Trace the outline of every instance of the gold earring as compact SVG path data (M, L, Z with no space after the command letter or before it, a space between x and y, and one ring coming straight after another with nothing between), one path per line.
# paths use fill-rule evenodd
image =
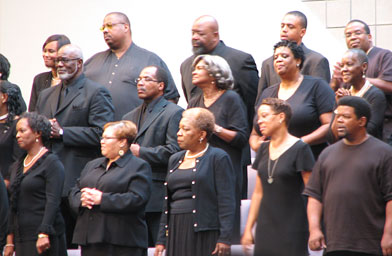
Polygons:
M124 150L120 149L118 153L120 156L121 158L124 154Z

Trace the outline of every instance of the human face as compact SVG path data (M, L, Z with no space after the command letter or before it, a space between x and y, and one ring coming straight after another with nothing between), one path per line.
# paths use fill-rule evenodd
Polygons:
M102 155L111 160L119 157L118 153L121 148L119 139L117 137L115 133L115 128L112 126L108 126L104 131L102 135L101 142L101 151Z
M43 50L43 56L44 62L46 67L51 68L55 67L55 63L54 60L57 56L57 52L58 42L56 41L52 41L45 45L44 49Z
M195 55L204 54L208 53L212 51L216 45L218 40L219 40L218 33L217 31L214 31L210 23L206 21L200 20L196 20L192 27L192 43L193 51Z
M335 111L335 115L337 127L337 133L340 138L345 138L349 140L354 137L362 125L360 124L362 123L361 119L358 119L355 113L355 111L353 107L341 105L340 104Z
M126 34L129 33L129 26L128 24L124 24L120 17L114 14L112 14L105 17L102 26L103 30L102 30L105 42L109 47L110 49L115 50L121 48L122 44L125 39Z
M287 47L280 47L275 50L274 55L274 67L276 72L279 76L283 76L289 73L295 72L299 72L299 70L296 64L300 64L300 60L295 59L293 54L291 50Z
M342 59L341 66L342 66L341 70L342 78L344 83L354 85L361 81L362 81L362 76L365 72L367 64L365 63L361 65L355 53L350 52L346 52L343 57Z
M177 133L177 142L181 149L192 150L192 148L195 148L195 145L200 145L199 141L202 136L202 132L197 128L194 125L194 116L190 114L188 114L182 118L179 124L179 130Z
M265 105L263 104L259 107L258 112L258 119L257 123L258 123L261 134L268 137L272 135L277 129L280 125L279 120L279 116L273 111L269 105Z
M288 40L297 42L298 45L302 42L302 38L305 34L306 33L306 29L302 27L300 18L294 15L285 15L281 23L281 25L280 36L281 40Z
M82 63L81 59L78 59L75 55L70 52L67 46L60 48L57 55L56 65L58 76L62 81L68 81L73 79L78 72L82 67ZM62 60L63 61L58 61L58 60Z
M196 65L192 73L192 83L197 86L199 87L205 84L209 86L214 79L212 78L214 77L209 76L209 73L206 68L207 68L207 64L202 60L200 60Z
M367 34L362 23L357 22L353 22L353 23L348 24L345 29L345 35L347 47L350 49L353 48L357 48L361 49L366 52L369 50L372 44L372 36L369 34Z
M36 142L36 138L40 137L39 136L38 133L33 131L29 125L28 122L27 118L23 118L18 121L18 122L16 126L16 130L17 132L16 136L17 142L20 148L29 151L27 150L31 149Z
M163 95L164 86L163 82L161 82L157 81L156 74L156 68L154 67L148 67L144 69L143 69L139 76L137 84L137 87L138 97L143 100L147 102L149 102Z

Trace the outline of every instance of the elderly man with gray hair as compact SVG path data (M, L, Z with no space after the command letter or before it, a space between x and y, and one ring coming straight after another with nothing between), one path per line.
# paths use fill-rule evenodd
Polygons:
M50 147L52 151L58 155L64 166L65 170L65 181L63 190L62 213L66 222L66 227L67 243L69 248L72 238L74 221L69 212L69 208L67 204L67 197L69 190L73 187L81 172L87 162L100 156L100 138L104 124L114 119L114 109L110 94L106 88L99 84L85 77L83 73L83 55L81 50L77 45L69 44L60 48L55 63L61 83L59 86L48 88L41 92L38 99L36 111L50 119L52 126L52 134L50 142Z

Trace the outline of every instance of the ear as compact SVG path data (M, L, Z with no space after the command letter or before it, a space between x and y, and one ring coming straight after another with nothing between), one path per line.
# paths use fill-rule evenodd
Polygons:
M83 60L82 59L78 59L78 65L79 67L83 67Z
M4 93L2 93L1 101L2 103L6 103L8 100L8 94Z
M362 65L363 73L365 74L367 70L368 67L368 63L366 62L365 61Z
M207 133L206 131L200 131L200 137L204 139L206 139Z
M301 28L300 36L301 38L302 39L306 33L306 28Z
M362 116L363 117L359 118L359 126L361 127L365 127L367 123L367 121L368 121L366 117Z
M164 83L165 82L159 82L158 87L158 88L160 91L164 91L165 88Z
M279 121L281 124L285 122L285 118L286 118L284 113L282 112L278 114L279 120Z
M127 140L124 138L120 140L119 143L120 148L125 148L127 144Z

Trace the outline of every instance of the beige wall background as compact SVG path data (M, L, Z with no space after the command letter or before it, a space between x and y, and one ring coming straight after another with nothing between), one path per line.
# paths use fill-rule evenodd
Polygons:
M196 1L180 0L163 1L159 0L142 1L130 0L70 0L66 1L52 0L33 1L29 0L0 0L0 52L10 60L12 66L10 80L21 87L24 98L28 103L33 79L36 74L47 71L42 61L41 48L43 43L49 35L63 33L70 37L71 41L83 49L85 60L97 52L107 49L99 28L106 13L113 11L120 11L126 13L130 19L134 42L140 46L156 53L162 57L168 65L177 84L178 89L182 95L179 67L182 61L191 55L191 27L194 20L201 15L208 14L215 16L219 22L221 38L227 45L252 54L260 70L261 62L272 54L272 47L279 39L280 21L285 13L292 10L301 10L308 17L308 28L304 40L308 47L321 53L329 59L331 66L340 59L346 48L343 31L345 24L352 18L362 19L370 25L376 46L392 49L392 0L276 0L272 1L256 0L200 0ZM179 105L186 106L183 96Z

